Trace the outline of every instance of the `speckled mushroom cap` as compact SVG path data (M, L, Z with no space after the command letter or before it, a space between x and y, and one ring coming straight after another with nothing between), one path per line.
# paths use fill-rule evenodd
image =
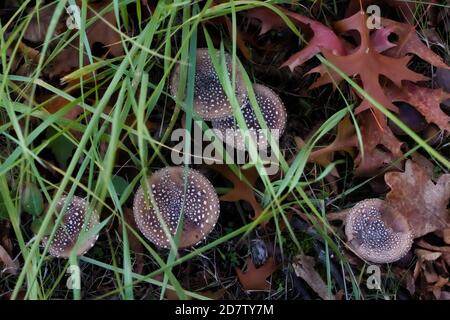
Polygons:
M68 258L84 226L86 233L99 223L99 216L95 210L87 210L87 204L85 200L75 195L66 207L65 211L61 213L66 197L64 196L57 202L56 211L59 213L64 215L49 246L49 253L53 256L57 257ZM98 233L82 243L79 243L77 254L78 256L83 255L93 246L98 238ZM49 236L44 236L43 241L45 246L49 240ZM85 225L85 221L85 220L89 214L90 221Z
M161 247L166 248L170 246L169 238L164 231L157 214L159 212L170 233L174 238L182 211L184 215L183 226L180 239L179 248L184 248L192 246L204 239L213 229L219 217L219 199L211 183L197 170L189 169L186 174L183 167L167 167L154 172L148 180L148 185L151 189L152 201L149 191L145 192L142 185L135 194L133 209L135 220L138 227L147 239Z
M267 128L272 130L276 129L279 131L272 131L273 135L281 136L284 132L287 120L287 114L283 103L278 95L272 89L260 84L254 84L253 87L258 104L267 126ZM213 128L219 130L220 136L227 144L230 140L237 150L245 150L244 136L243 133L240 129L234 116L230 116L212 122ZM251 104L248 99L241 110L248 129L249 129L251 136L257 138L257 141L260 146L266 146L267 142L266 138L261 129L262 129Z
M411 228L405 217L384 201L380 199L367 199L356 204L349 212L347 216L345 230L348 242L358 255L365 260L375 263L389 263L397 261L401 258L410 250L413 240L413 236Z
M194 86L194 103L193 110L197 113L205 120L211 120L223 118L232 114L232 108L227 96L221 84L213 64L207 48L201 48L197 50L195 83ZM247 97L246 92L245 85L238 67L236 67L235 82L235 94L240 106L244 103ZM172 95L176 96L179 83L179 65L177 65L172 74L170 82L170 90ZM225 58L229 77L231 80L232 70L232 59L230 55L225 52ZM221 52L217 52L218 58Z

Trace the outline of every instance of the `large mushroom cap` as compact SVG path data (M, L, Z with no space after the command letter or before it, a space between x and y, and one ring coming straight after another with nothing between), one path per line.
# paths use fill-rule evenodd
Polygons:
M411 228L404 216L390 206L385 201L378 199L367 199L356 204L349 212L347 216L345 231L349 244L362 259L375 263L390 263L398 260L404 256L410 249L412 245L413 237Z
M197 50L196 67L194 90L194 103L193 110L206 120L211 120L223 118L232 114L232 107L224 90L217 74L207 48L201 48ZM247 97L246 92L245 85L238 67L236 67L235 80L235 94L240 106L243 104ZM171 95L176 96L179 83L179 65L175 67L171 77L170 86ZM230 55L225 53L226 64L229 78L232 79L232 59ZM218 58L221 52L217 52Z
M142 185L138 190L134 199L133 211L137 226L148 240L159 246L165 248L169 247L169 238L165 232L158 218L158 210L172 237L174 237L182 213L184 214L183 227L179 244L179 248L186 248L196 244L207 236L213 229L219 217L219 199L211 183L200 173L193 169L188 169L186 174L183 167L167 167L153 173L148 180L148 185L151 190L151 198L149 189L146 193Z
M260 84L254 84L253 87L257 101L264 119L268 128L271 132L275 139L282 135L286 126L287 118L287 114L283 103L278 95L272 89ZM238 125L234 116L230 116L225 118L213 121L212 124L213 128L219 130L221 138L227 143L231 142L236 149L241 150L245 150L245 140L244 142L245 133ZM261 148L267 146L267 139L258 120L251 104L248 99L241 110L249 132L249 137L253 139L257 139L256 141Z
M49 253L53 256L57 257L68 258L80 235L84 226L85 227L84 231L88 232L97 225L99 224L99 216L95 210L88 210L86 201L80 197L74 196L67 206L64 212L61 212L67 198L64 196L58 201L56 210L59 214L63 214L62 220L56 231L55 235L50 244L49 249ZM98 238L98 234L97 234L78 244L77 256L85 254L95 243ZM43 241L45 246L49 240L49 236L44 236ZM85 223L85 219L89 216L90 219L88 223Z

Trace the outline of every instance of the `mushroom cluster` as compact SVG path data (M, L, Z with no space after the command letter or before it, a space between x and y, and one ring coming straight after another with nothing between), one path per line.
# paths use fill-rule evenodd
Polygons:
M174 238L181 220L181 233L178 248L184 248L192 246L204 239L213 229L219 217L219 200L214 188L207 178L195 169L185 169L181 167L166 167L153 173L146 183L139 188L134 198L133 211L136 223L138 227L145 237L158 246L165 248L169 248L171 238Z
M98 234L96 234L83 241L76 243L83 234L88 232L97 225L99 224L99 217L96 211L88 208L88 206L85 200L79 197L75 196L72 197L64 209L64 205L68 197L63 196L57 203L56 210L59 215L63 215L61 221L49 246L49 252L52 256L57 257L68 258L71 252L74 248L76 244L77 256L83 255L94 245L98 238ZM45 236L43 239L43 244L47 245L50 236ZM85 220L89 217L89 221Z
M253 139L261 147L266 147L267 139L259 122L248 96L241 72L236 67L235 82L235 94L245 121L248 131L244 131L244 128L239 128L231 105L212 62L208 49L202 48L197 49L193 110L204 120L212 121L212 125L221 140L239 150L245 150L248 138ZM272 90L264 85L254 84L253 89L263 118L272 136L276 140L284 131L287 118L285 107L279 96ZM180 77L180 67L176 66L172 74L169 87L172 95L177 96ZM225 52L226 69L230 79L232 71L232 57Z
M210 55L207 48L201 48L197 50L196 61L196 67L194 85L194 99L193 110L197 113L205 120L213 120L223 118L229 116L233 113L232 107L220 81L219 77L215 69ZM241 74L238 67L236 68L235 77L235 94L240 106L244 103L247 97L245 85ZM180 77L180 68L177 64L172 74L170 82L170 91L173 96L177 96ZM231 80L232 68L232 59L230 55L225 53L226 68L228 73L228 76ZM217 55L221 54L217 51Z
M247 136L239 126L234 116L230 116L219 120L212 121L212 127L220 131L220 138L236 147L239 151L246 149L246 136L252 139L261 146L264 147L267 145L267 139L265 135L249 100L247 100L241 110L247 127L250 131ZM287 114L283 103L277 94L267 87L259 84L254 84L253 87L257 102L267 127L277 140L284 131L287 120Z
M399 212L395 210L386 202L380 199L367 199L356 204L347 214L345 230L346 235L349 244L360 257L368 261L376 263L389 263L394 262L402 258L411 248L413 241L413 232L406 218Z

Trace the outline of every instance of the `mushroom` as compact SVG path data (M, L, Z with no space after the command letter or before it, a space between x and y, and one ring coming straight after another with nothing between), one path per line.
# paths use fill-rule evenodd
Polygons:
M168 248L170 244L170 238L175 236L181 216L184 216L179 244L178 248L184 248L192 246L204 239L213 229L219 217L219 199L211 183L201 173L194 169L187 169L187 173L183 167L167 167L154 172L147 180L148 189L141 186L135 195L133 209L136 224L144 236L159 247ZM165 224L166 228L161 223Z
M254 84L253 87L257 102L259 106L263 117L274 138L281 136L285 129L287 118L286 110L283 103L278 95L272 89L260 84ZM212 121L213 128L219 130L219 136L228 144L232 143L237 150L245 150L245 133L239 127L234 116L230 116L219 120ZM265 136L251 104L248 99L241 110L251 138L256 138L259 146L263 147L267 145L267 140Z
M207 48L197 49L195 78L194 89L194 101L193 110L197 113L205 120L213 120L223 118L231 115L233 111L230 103L217 74ZM242 105L247 98L245 84L238 68L236 68L235 77L235 92L238 103ZM170 82L170 93L176 97L179 84L180 68L178 64L172 74ZM225 53L225 59L229 78L231 79L232 69L232 57L227 53ZM217 56L221 53L217 51Z
M368 199L360 202L350 209L347 215L346 222L345 231L349 244L360 257L368 261L375 263L390 263L398 260L404 256L410 250L413 240L413 235L411 227L404 216L399 212L395 210L387 203L380 199Z
M64 196L57 202L56 211L60 214L64 214L49 247L49 252L52 256L57 257L68 258L71 252L74 248L84 228L84 232L88 232L97 225L99 224L99 216L95 210L89 210L86 201L80 197L74 196L67 205L63 213L61 212L68 197ZM83 255L92 247L93 247L98 238L98 233L78 244L77 251L77 256ZM45 236L43 239L43 244L46 245L49 240L49 236ZM85 220L89 214L89 222L85 224Z

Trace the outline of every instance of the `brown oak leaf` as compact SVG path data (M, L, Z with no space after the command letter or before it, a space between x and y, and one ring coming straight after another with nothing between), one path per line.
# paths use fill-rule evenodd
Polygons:
M242 200L248 202L252 206L254 213L251 218L255 219L259 217L263 210L261 206L257 200L252 186L254 186L256 182L259 177L257 170L253 168L246 170L241 170L242 174L248 182L248 185L245 180L239 177L226 165L214 165L211 167L233 183L233 189L229 191L225 194L220 197L220 201L233 202Z
M303 32L313 35L307 40L306 46L292 56L282 64L282 67L287 66L292 70L307 61L320 52L321 48L324 48L336 55L342 55L346 52L343 44L337 36L330 28L315 20L291 11L278 7L286 16L290 18L293 23L300 26ZM270 30L283 28L286 25L279 15L273 11L267 8L256 8L246 12L247 17L259 20L261 23L260 35L266 33Z
M444 174L434 183L424 169L409 159L405 165L405 172L390 172L385 174L385 180L391 189L385 198L389 203L406 217L412 228L415 237L420 237L424 235L450 226L449 212L447 207L450 196L450 174Z
M312 257L303 255L299 255L294 258L295 259L292 265L297 276L301 278L317 293L319 297L325 300L334 300L335 298L334 296L330 296L328 292L327 287L323 279L315 269L315 259Z
M450 94L441 89L432 89L415 85L408 82L403 85L401 89L391 86L386 90L387 94L392 101L402 101L411 105L424 116L428 123L434 123L442 130L450 132L450 117L440 109L440 104L447 99L450 99Z
M13 260L5 249L0 245L0 274L4 272L15 275L17 274L19 270L19 266L16 260Z
M382 18L381 21L382 28L375 32L385 31L386 39L393 33L399 38L395 46L384 53L390 56L399 58L409 54L414 54L434 66L442 68L449 69L441 57L434 52L422 42L414 26L409 24L399 22L384 18Z
M371 175L385 165L393 161L402 156L401 148L402 144L395 136L387 124L386 117L376 112L377 118L371 111L373 110L367 110L359 115L359 120L364 153L360 152L355 160L356 175L361 176L367 176Z
M335 55L327 50L321 49L327 59L347 75L354 78L358 75L364 89L369 95L390 110L397 112L398 108L392 104L390 100L386 95L380 82L380 77L383 76L391 81L398 87L402 87L402 81L408 80L414 82L426 80L426 77L411 70L407 67L411 57L406 56L398 58L389 57L378 52L371 41L370 32L366 25L367 15L363 12L359 12L348 18L339 21L334 24L335 28L338 32L342 33L355 30L360 34L361 39L361 43L351 54L344 56ZM335 82L340 83L343 79L331 70L325 71L325 68L312 69L322 74L310 88L314 88L326 84ZM370 102L364 99L356 109L358 113L368 109L372 109L376 112Z
M258 268L254 264L250 256L246 259L247 269L244 273L240 268L236 268L236 272L239 280L244 290L270 290L270 283L266 280L270 275L278 269L278 267L273 258L274 257L269 257L265 264Z
M348 153L353 154L354 148L358 146L357 138L355 133L355 129L349 117L346 117L338 124L336 136L333 142L327 146L317 150L311 152L307 162L316 163L323 167L326 167L332 163L334 156L335 152L343 151ZM302 148L305 142L300 138L296 136L295 141L298 148ZM331 173L334 177L339 177L339 173L337 171L335 167Z
M103 11L110 4L109 0L96 3L90 3L87 12L87 21L95 21L87 27L86 34L91 50L95 44L101 44L107 51L111 55L115 57L122 55L124 52L120 34L113 28L117 26L114 10ZM58 53L46 70L46 73L51 77L60 77L79 67L79 37L76 37L71 43L71 44ZM84 63L85 65L89 63L88 56L84 54ZM80 5L80 0L76 2Z

